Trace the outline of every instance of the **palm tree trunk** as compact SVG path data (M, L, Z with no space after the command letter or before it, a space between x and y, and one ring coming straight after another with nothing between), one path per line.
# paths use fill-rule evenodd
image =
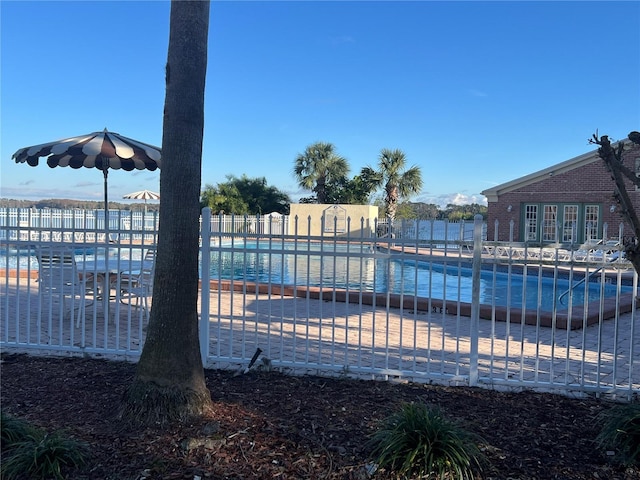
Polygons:
M386 205L386 214L388 218L389 230L389 235L392 239L395 237L394 224L397 211L398 197L398 188L394 186L387 186L387 194L385 199Z
M325 204L326 202L326 177L322 176L318 178L316 189L317 199L318 204Z
M152 308L147 337L133 383L130 387L121 408L121 419L133 423L162 424L185 420L209 411L212 404L210 394L206 386L199 344L197 302L198 298L199 204L204 113L204 92L207 61L207 44L210 1L189 1L173 0L171 5L170 34L166 72L166 91L164 115L160 185L162 197Z

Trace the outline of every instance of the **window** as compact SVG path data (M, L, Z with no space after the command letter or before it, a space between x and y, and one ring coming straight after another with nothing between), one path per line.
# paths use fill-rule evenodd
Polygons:
M599 211L600 209L598 205L585 205L585 220L584 241L594 240L600 238Z
M557 242L557 219L558 205L544 205L543 210L542 238L542 242Z
M538 233L537 227L538 205L525 205L525 241L536 241Z
M564 243L577 243L578 241L577 237L578 227L578 205L565 205L563 211L563 218L562 241Z
M520 222L520 230L516 233L518 240L526 242L580 244L586 241L602 238L602 205L596 204L574 203L562 203L539 203L523 204L522 215Z

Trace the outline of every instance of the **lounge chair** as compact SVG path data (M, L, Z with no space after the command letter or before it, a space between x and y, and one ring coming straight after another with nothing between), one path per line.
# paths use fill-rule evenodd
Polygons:
M601 247L595 250L591 254L590 259L593 261L606 261L611 262L620 259L624 258L624 251L621 247L619 240L610 240L603 243Z
M573 260L580 261L588 261L593 260L593 256L594 252L598 249L598 246L602 245L602 239L592 239L587 241L578 247L578 249L574 251L572 256Z
M573 253L569 250L562 248L544 247L539 250L540 256L541 259L547 261L556 261L556 260L561 262L570 261Z

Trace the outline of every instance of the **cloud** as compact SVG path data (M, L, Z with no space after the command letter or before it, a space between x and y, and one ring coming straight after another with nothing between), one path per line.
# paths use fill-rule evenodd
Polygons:
M23 188L3 187L0 194L4 198L31 200L50 199L62 199L85 200L100 200L103 198L101 192L95 192L89 193L85 191L56 188Z
M445 208L448 204L459 205L475 204L487 205L486 197L480 194L450 193L445 194L431 195L428 194L419 196L416 201L432 204L436 204L441 208Z

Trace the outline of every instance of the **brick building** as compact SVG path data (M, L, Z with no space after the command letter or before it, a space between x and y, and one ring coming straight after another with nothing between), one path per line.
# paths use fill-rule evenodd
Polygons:
M513 241L530 242L534 244L580 244L590 239L617 238L619 231L619 226L623 219L620 214L620 209L613 196L614 182L603 161L595 150L539 171L483 191L488 201L488 240L510 241L510 225L513 220ZM624 164L640 176L640 147L625 139ZM627 181L627 189L636 212L640 213L640 189ZM630 226L625 224L625 234L631 234Z

